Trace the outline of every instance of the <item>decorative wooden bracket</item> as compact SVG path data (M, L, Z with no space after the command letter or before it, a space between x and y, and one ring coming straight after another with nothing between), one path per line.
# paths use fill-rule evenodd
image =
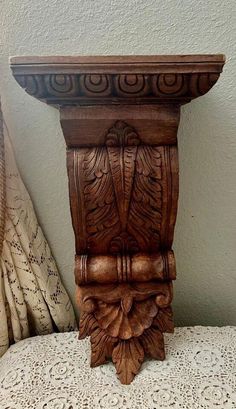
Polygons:
M224 64L224 55L190 55L186 56L82 57L16 57L11 59L11 66L15 79L30 95L60 108L61 123L67 146L67 159L71 212L76 243L75 276L77 288L77 299L80 309L80 339L90 335L91 343L91 366L103 365L110 357L115 364L120 381L128 385L139 370L145 355L161 360L165 358L163 332L172 332L174 327L171 308L172 292L172 281L176 276L174 253L171 249L177 209L178 187L177 133L180 114L180 106L205 93L216 83Z

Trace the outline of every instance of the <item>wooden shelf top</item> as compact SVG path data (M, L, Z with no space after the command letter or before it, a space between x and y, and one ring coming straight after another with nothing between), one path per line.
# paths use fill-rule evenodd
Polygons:
M97 73L103 72L110 73L123 72L128 73L132 71L132 73L147 73L168 72L172 72L176 71L186 72L190 70L195 70L199 72L207 71L211 72L221 71L225 61L225 56L222 54L201 54L199 55L152 55L146 56L142 55L128 56L16 56L10 58L10 63L13 70L19 72L35 73L35 70L42 72L53 70L62 73L70 72Z
M169 63L173 62L186 63L193 62L197 63L208 62L224 62L226 57L222 54L193 54L191 55L140 55L106 56L38 56L19 56L11 57L11 64L69 64L73 63L80 64L94 64L101 63L105 64L136 63L145 63L149 62L154 64L157 63Z
M141 55L137 56L23 56L11 57L10 63L13 74L19 85L31 95L43 101L53 105L80 105L113 104L142 104L175 103L182 104L188 102L192 99L204 94L214 85L222 71L225 60L225 56L221 54L204 54L200 55L151 55L147 56Z

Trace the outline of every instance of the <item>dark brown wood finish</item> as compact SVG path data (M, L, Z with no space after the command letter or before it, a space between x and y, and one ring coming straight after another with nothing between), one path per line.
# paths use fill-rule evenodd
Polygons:
M80 339L90 335L91 343L91 367L105 363L110 357L115 364L120 381L125 384L130 383L142 364L145 355L161 360L165 359L163 332L172 332L174 328L171 306L172 296L172 280L176 278L175 258L171 249L177 210L178 190L178 169L177 136L181 104L206 93L217 81L225 61L222 55L180 56L75 57L15 57L11 59L11 66L15 79L28 93L45 102L59 107L62 128L67 145L67 159L71 212L76 244L75 277L77 288L77 299L80 310Z

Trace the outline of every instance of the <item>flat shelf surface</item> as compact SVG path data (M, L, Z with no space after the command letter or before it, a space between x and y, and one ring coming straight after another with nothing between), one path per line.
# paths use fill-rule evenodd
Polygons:
M146 55L124 56L21 56L11 57L10 61L12 65L31 64L77 64L125 64L123 63L132 64L143 64L149 63L153 64L168 63L184 63L182 64L192 63L221 62L221 63L225 62L225 56L222 54L199 54L194 55L152 55L144 56Z
M214 72L221 72L225 61L225 56L222 54L209 55L211 54L201 55L154 55L146 56L142 55L130 56L18 56L10 58L10 62L13 72L18 74L55 73L65 74L70 73L86 73L91 74L95 73L99 74L103 73L110 74L121 73L130 74L144 74L167 73L186 72L184 73L203 72L207 73Z

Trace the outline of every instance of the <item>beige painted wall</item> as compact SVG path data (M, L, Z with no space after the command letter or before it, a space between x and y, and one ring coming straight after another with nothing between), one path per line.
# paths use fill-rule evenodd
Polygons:
M179 132L180 174L180 191L179 210L174 245L177 261L178 279L175 285L175 299L174 304L176 323L180 325L201 324L217 325L236 324L236 78L236 0L218 0L71 0L1 0L0 82L4 114L14 143L18 164L35 205L38 216L53 250L65 284L72 297L74 292L73 277L73 262L74 244L69 211L65 157L65 146L56 110L30 97L17 84L11 75L8 64L8 56L13 55L93 54L136 54L225 53L228 59L224 72L215 87L206 95L182 108L182 117Z

